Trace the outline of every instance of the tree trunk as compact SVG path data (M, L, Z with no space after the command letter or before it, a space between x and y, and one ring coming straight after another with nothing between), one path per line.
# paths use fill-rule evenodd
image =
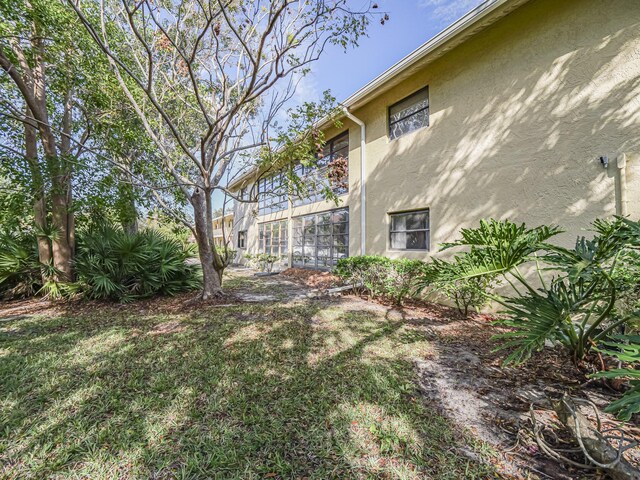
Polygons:
M25 123L25 155L32 175L34 200L33 204L34 220L36 228L39 262L45 265L50 264L52 255L50 243L48 237L44 234L47 230L46 190L38 162L37 141L37 129L28 123ZM44 270L41 277L44 284L47 280ZM26 116L31 118L31 111L27 108Z
M69 207L68 202L69 194L65 187L66 181L58 177L54 179L54 190L52 194L52 225L55 230L52 243L53 257L53 265L60 273L59 281L71 281L73 277L72 274L72 266L73 250L70 241L71 230L69 224Z
M193 207L194 213L196 236L196 240L203 273L203 288L201 297L204 301L222 295L221 278L214 265L214 250L211 242L212 234L208 233L212 226L207 220L211 216L207 214L207 206L206 193L204 189L197 187L191 197L191 203Z
M209 237L209 242L214 248L212 249L213 253L213 261L214 269L217 273L220 285L222 284L223 274L227 264L226 258L223 259L215 246L216 245L213 233L213 207L211 195L205 195L206 201L207 223L210 227L207 232ZM224 210L223 208L220 214L223 216L221 224L222 232L224 232ZM224 243L220 247L225 248Z
M136 203L136 192L133 178L130 172L128 171L120 175L122 175L121 186L119 190L120 200L122 207L124 210L121 214L121 223L124 231L128 232L130 234L134 234L138 233L138 215ZM131 162L128 160L129 156L124 162L128 170L131 168Z
M73 247L72 243L74 234L73 222L68 219L72 214L70 207L71 191L71 175L70 170L67 166L66 156L59 154L54 135L48 118L44 58L44 46L40 37L34 37L35 65L33 70L35 106L36 110L32 112L38 121L38 128L42 145L49 171L52 176L51 181L52 218L51 222L54 232L52 243L53 266L60 272L58 280L69 281L73 280L72 271Z
M75 255L75 218L72 206L72 168L68 160L72 155L72 144L71 140L72 134L72 121L74 101L73 89L69 88L65 94L63 119L62 126L62 134L60 144L61 155L60 160L60 167L63 173L64 188L66 192L65 206L66 214L65 226L67 242L70 255L70 263Z

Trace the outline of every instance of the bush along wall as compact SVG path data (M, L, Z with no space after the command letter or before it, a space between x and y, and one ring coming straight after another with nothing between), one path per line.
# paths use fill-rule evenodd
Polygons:
M593 372L605 366L598 354L603 354L614 358L609 363L620 363L619 368L598 373L596 377L629 380L629 389L621 399L610 406L608 410L618 413L621 419L627 420L634 414L640 412L640 354L640 338L637 334L640 321L640 222L618 217L611 220L595 220L592 226L594 234L591 238L579 237L572 249L554 245L553 238L563 230L552 226L530 228L507 221L483 220L478 228L462 229L459 241L444 245L442 249L460 247L465 249L439 268L438 281L465 282L472 280L484 283L485 295L503 307L500 323L510 330L495 337L500 343L499 349L507 350L505 364L520 364L542 351L548 341L565 350L568 359L585 372ZM492 287L498 280L511 287L511 292L501 296ZM423 284L434 283L427 271ZM521 272L531 269L534 279Z
M380 256L358 256L340 259L333 272L346 283L354 285L358 289L368 293L374 298L380 298L392 301L397 304L401 304L406 299L416 295L417 287L417 281L426 266L425 262L418 260L401 259L395 260Z
M375 298L381 298L401 305L404 300L421 296L425 294L438 292L448 298L465 317L471 309L478 310L489 302L486 290L498 283L495 278L450 279L449 274L450 263L433 258L430 262L405 259L392 259L381 256L356 256L339 260L334 271L344 282L356 286L356 290L365 292Z
M518 364L541 352L548 341L564 349L568 360L587 372L595 372L605 366L598 355L607 355L619 367L594 374L595 378L611 378L627 380L629 387L626 393L607 409L626 421L640 411L640 245L640 222L622 218L593 221L593 238L579 237L572 249L553 244L553 238L563 230L553 226L542 226L531 228L508 221L482 220L478 228L462 229L459 240L442 246L441 250L460 248L449 260L432 259L429 263L410 260L396 260L375 256L352 257L338 261L335 271L344 281L356 285L373 296L386 298L398 303L410 296L426 291L439 291L454 301L461 311L466 312L471 307L480 307L490 299L503 307L498 322L510 330L494 337L500 342L498 350L507 350L505 364ZM511 293L499 294L496 287L501 284L511 287ZM532 269L535 280L521 272Z

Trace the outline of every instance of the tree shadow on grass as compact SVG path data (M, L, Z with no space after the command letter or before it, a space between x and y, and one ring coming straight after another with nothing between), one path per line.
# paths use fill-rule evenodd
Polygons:
M426 408L415 388L412 360L427 343L406 331L403 320L391 321L371 312L345 310L338 302L311 301L298 305L244 305L181 316L181 328L161 329L169 321L176 322L176 316L129 316L124 312L103 319L98 311L92 316L18 320L0 330L3 415L0 454L6 477L86 476L93 478L462 478L490 476L490 470L451 453L461 440L443 418Z

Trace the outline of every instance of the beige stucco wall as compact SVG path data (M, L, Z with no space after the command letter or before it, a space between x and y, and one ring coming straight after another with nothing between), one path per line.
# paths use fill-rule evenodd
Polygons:
M388 212L429 207L431 214L431 251L436 252L440 243L454 239L461 227L476 225L481 218L507 218L532 225L555 223L568 230L559 240L571 246L577 235L584 234L593 218L610 216L620 211L620 184L616 156L627 153L626 177L629 212L634 219L640 217L640 0L532 0L354 112L367 126L366 148L367 194L366 238L368 254L425 258L425 252L393 252L388 246ZM430 126L392 141L387 136L387 107L428 84L430 99ZM343 202L350 207L350 254L359 254L360 232L359 128L346 120L344 127L350 130L350 192ZM324 202L262 217L262 221L336 207ZM249 250L257 241L256 218L247 216ZM610 166L605 170L597 158L608 155Z
M452 51L355 113L367 123L367 250L371 253L422 257L420 252L391 252L388 247L388 212L425 207L431 208L432 248L455 237L460 228L477 224L480 217L508 218L529 224L556 223L567 229L561 240L570 245L594 218L616 214L616 155L624 151L636 158L640 150L640 3L636 0L536 0L518 9L476 37ZM427 84L430 90L430 126L393 141L387 137L386 107ZM604 169L597 159L602 155L610 157L610 168ZM639 177L628 178L631 188L637 193ZM633 215L640 215L636 196Z

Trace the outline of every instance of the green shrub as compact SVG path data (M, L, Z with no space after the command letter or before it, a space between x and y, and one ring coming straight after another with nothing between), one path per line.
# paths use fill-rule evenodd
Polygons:
M635 311L640 311L640 251L636 250L626 250L621 253L617 262L617 266L610 276L617 287L617 292L615 308L616 314L623 316ZM631 329L640 330L640 316L631 320L630 325Z
M387 274L384 282L385 286L384 291L384 295L388 297L396 304L402 304L403 300L417 294L416 281L427 266L422 260L399 259L397 260L391 260Z
M453 302L460 313L467 317L471 308L478 310L489 303L487 292L493 289L498 282L496 278L490 275L467 278L455 278L455 272L456 264L455 260L450 262L438 259L434 259L423 269L421 277L416 282L420 290L428 289L439 292Z
M49 267L40 264L38 256L36 236L26 235L21 237L6 235L0 238L0 295L4 298L16 298L34 296L43 286L43 270Z
M385 280L391 259L379 256L355 256L339 259L334 269L334 273L340 277L346 283L351 284L359 287L363 291L367 291L373 298L383 295L385 288Z
M252 268L256 268L261 272L271 272L275 263L280 260L284 259L286 257L281 257L265 253L260 253L253 255L249 253L244 253L243 256L246 261L246 265Z
M225 268L234 262L236 257L237 251L227 246L222 247L216 246L215 248L216 252L219 256L223 263Z
M273 255L264 253L256 254L256 260L258 268L261 272L266 272L270 273L272 271L274 263L280 259L278 256Z
M400 259L395 260L379 256L357 256L340 259L333 271L346 283L358 286L375 298L380 297L388 299L400 305L405 299L416 294L416 281L422 271L425 267L425 263L419 260Z
M244 253L242 257L246 260L245 264L249 267L254 267L256 263L256 255L255 255L248 253Z
M122 229L111 226L100 226L80 234L75 264L78 283L83 294L89 298L125 301L157 295L174 295L181 292L199 288L201 281L200 267L195 263L188 262L194 255L193 247L185 247L176 240L168 238L154 230L147 230L134 234L126 233Z

